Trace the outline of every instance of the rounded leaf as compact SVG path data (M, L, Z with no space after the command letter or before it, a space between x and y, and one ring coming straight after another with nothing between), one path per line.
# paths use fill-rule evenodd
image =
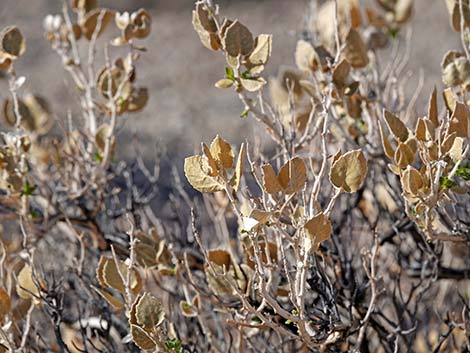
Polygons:
M16 59L24 53L26 46L24 38L19 29L15 26L9 26L5 28L0 32L0 51L11 57L9 58Z
M362 150L353 150L339 157L332 165L329 175L330 181L335 187L339 188L343 191L351 193L352 192L356 192L360 187L364 180L367 173L367 162Z
M225 34L223 39L225 51L231 56L235 57L239 55L247 55L251 53L253 49L254 43L253 37L251 33L248 28L236 20L226 29Z

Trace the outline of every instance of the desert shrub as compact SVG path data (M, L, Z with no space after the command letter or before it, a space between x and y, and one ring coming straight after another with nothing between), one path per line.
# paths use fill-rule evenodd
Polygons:
M15 70L15 63L25 53L26 42L18 28L9 25L0 34L0 67L9 83L10 97L3 102L3 128L0 149L0 352L108 352L119 351L187 352L464 352L470 351L468 272L470 215L467 207L470 177L468 88L470 73L468 0L447 0L450 24L460 35L463 51L449 51L442 60L443 100L437 88L431 93L427 113L417 116L413 113L419 91L408 98L404 93L406 63L410 37L405 35L413 5L412 0L379 0L369 7L356 0L311 1L306 29L298 36L294 67L281 67L276 78L266 78L263 73L270 58L273 38L268 34L254 34L238 20L226 18L212 1L195 1L192 22L201 44L226 58L216 88L233 90L241 103L241 119L255 119L265 135L262 145L249 140L235 146L218 135L209 143L201 143L201 153L185 158L183 171L174 170L167 204L171 216L155 213L152 202L160 191L158 157L152 170L143 160L136 144L135 160L119 161L115 153L120 146L117 132L125 121L145 107L150 92L138 84L137 61L146 51L140 40L150 35L152 19L145 9L125 14L99 7L96 1L76 0L64 4L62 13L45 17L45 39L59 56L76 90L80 111L56 118L50 104L40 95L23 92L24 77Z

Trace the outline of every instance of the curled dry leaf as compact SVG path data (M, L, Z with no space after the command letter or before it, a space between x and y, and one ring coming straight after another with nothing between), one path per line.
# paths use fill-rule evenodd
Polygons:
M197 4L196 8L193 12L192 20L193 26L198 35L200 39L202 44L207 48L216 51L221 48L221 44L220 39L216 32L217 32L217 27L208 9L202 4Z
M201 192L211 192L220 191L224 189L223 185L219 181L213 177L209 175L209 165L207 159L202 156L193 156L185 158L184 169L185 175L191 185L197 190Z
M203 143L202 146L203 155L186 157L184 167L185 175L191 185L197 190L201 192L214 192L224 190L227 182L238 189L243 170L244 154L244 146L241 147L234 174L229 180L225 170L234 168L234 153L229 143L217 135L211 144L210 148Z
M261 34L256 37L253 50L246 60L246 64L249 69L259 66L265 66L267 63L271 55L272 47L272 35Z
M363 153L362 150L355 150L347 152L346 154L340 156L332 165L329 174L330 181L335 187L339 188L343 191L351 193L352 192L356 192L360 187L364 180L367 173L367 162Z
M307 222L304 226L305 235L304 236L304 246L305 250L309 253L315 252L318 248L321 243L329 238L333 230L331 222L328 218L324 213L319 213Z
M244 166L245 162L245 147L244 142L241 146L237 160L237 162L235 168L235 172L231 180L231 184L235 191L238 191L243 173Z
M121 293L126 293L125 281L122 279L126 280L128 275L128 267L125 263L118 261L119 269L117 268L116 263L113 258L102 256L100 259L96 272L97 279L102 287L107 288L112 288L116 290ZM130 276L130 282L129 284L130 288L134 294L138 293L142 287L142 280L138 272L132 269ZM120 277L122 273L123 278Z
M442 79L445 84L452 87L461 85L466 86L470 86L470 60L467 59L463 53L456 51L451 50L446 53L441 64L442 70Z
M383 127L380 121L379 122L380 134L383 148L386 156L392 159L394 158L395 151L394 150L391 144L386 135Z
M384 111L384 117L390 130L397 141L405 142L408 138L409 134L409 132L405 125L398 117L391 113L385 110Z

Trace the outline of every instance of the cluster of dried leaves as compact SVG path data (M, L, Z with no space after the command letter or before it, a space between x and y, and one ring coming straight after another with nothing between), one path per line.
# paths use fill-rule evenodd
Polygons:
M274 142L268 146L247 140L237 148L219 136L184 161L185 178L202 196L189 191L175 169L166 205L166 215L155 214L151 203L160 192L158 162L152 172L137 152L134 162L116 161L117 133L130 115L145 108L149 91L138 84L135 63L146 49L137 42L151 34L151 17L146 10L122 13L99 7L96 0L74 0L65 4L61 15L48 15L44 21L46 39L60 57L78 93L81 111L61 119L42 96L21 91L26 79L15 72L15 63L25 51L25 41L17 27L6 27L0 34L0 66L9 81L10 97L4 101L0 157L0 352L289 352L470 352L469 227L470 138L468 89L470 73L468 0L447 0L452 27L461 34L463 50L446 53L442 65L444 107L439 111L437 89L431 94L427 116L416 115L416 97L404 97L406 54L401 45L412 10L412 0L378 0L369 8L354 0L311 1L295 51L295 67L282 67L276 77L268 80L262 76L271 54L273 36L265 34L254 36L242 22L223 17L211 0L195 2L193 26L203 45L224 55L227 64L215 86L222 89L233 88L243 106L242 117L255 117L257 128Z

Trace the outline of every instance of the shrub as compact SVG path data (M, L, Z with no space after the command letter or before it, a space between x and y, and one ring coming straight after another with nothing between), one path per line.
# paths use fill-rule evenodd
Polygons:
M241 118L255 119L271 141L260 147L249 140L235 147L219 135L184 161L185 180L175 171L168 201L172 218L153 213L152 201L159 192L159 166L151 171L137 153L134 161L118 161L115 155L119 122L144 109L150 93L139 85L135 63L145 52L139 41L151 33L151 17L144 8L130 14L98 7L96 1L82 0L65 4L61 15L49 15L44 22L47 40L77 87L81 112L54 122L50 105L40 96L21 92L25 78L15 72L15 62L25 53L26 43L18 27L6 27L0 34L0 68L7 74L11 96L3 104L5 130L0 147L0 201L3 230L0 241L0 352L108 352L112 351L209 352L465 352L470 351L468 273L469 217L467 205L470 179L468 90L470 67L468 1L447 0L451 25L461 36L463 51L449 51L442 60L443 103L439 109L437 88L430 95L428 113L419 119L411 114L418 92L408 99L403 92L406 55L401 56L400 43L412 14L412 0L377 0L375 7L367 7L354 0L313 1L308 27L296 45L295 67L281 67L275 79L262 76L271 55L272 35L252 33L240 20L226 18L210 0L195 2L192 21L202 44L227 60L215 87L233 90L241 103ZM189 186L203 194L190 193Z

